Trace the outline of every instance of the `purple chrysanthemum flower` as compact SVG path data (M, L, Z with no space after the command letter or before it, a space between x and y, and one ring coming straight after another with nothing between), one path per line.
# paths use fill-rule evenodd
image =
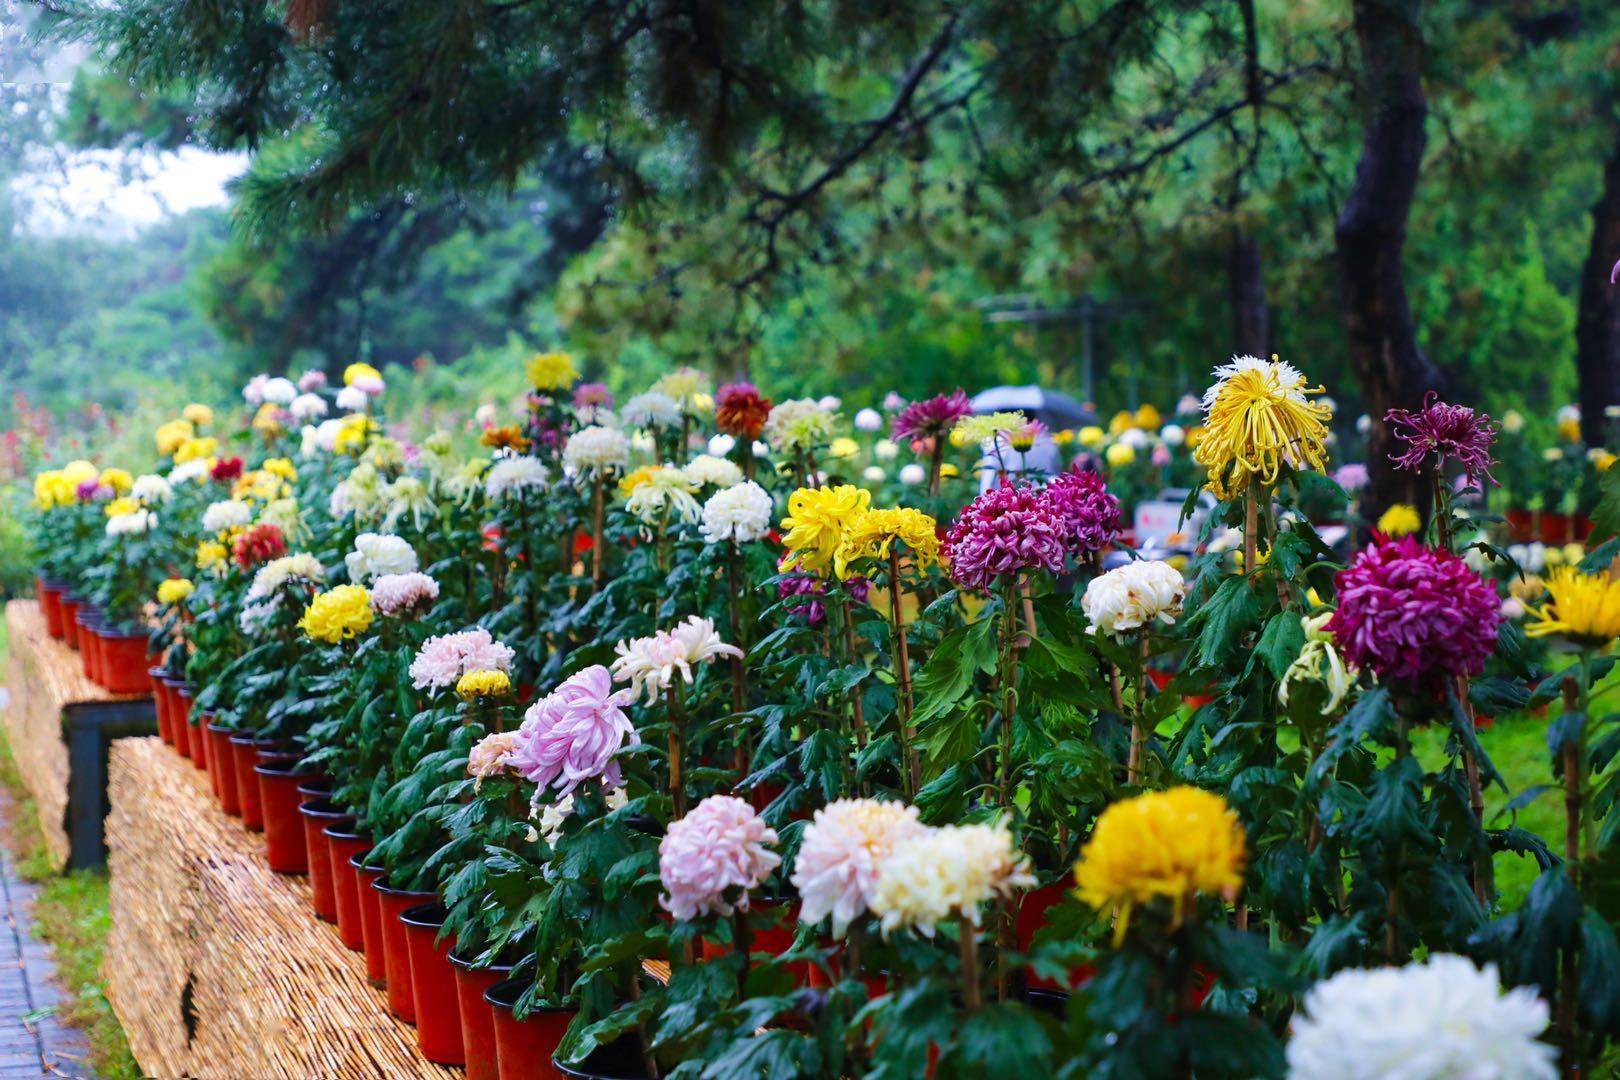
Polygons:
M1370 479L1366 465L1359 463L1348 463L1336 469L1332 475L1334 482L1348 494L1354 495L1366 487Z
M825 619L825 607L821 599L826 594L827 582L813 575L790 575L782 578L777 585L779 600L797 596L807 598L799 603L789 605L787 610L804 617L809 624L817 625ZM871 586L870 580L862 576L856 575L843 580L841 587L855 603L866 603Z
M961 512L946 534L944 548L953 581L963 588L987 593L999 577L1037 569L1060 573L1064 564L1066 527L1053 505L1031 484L996 487L980 495Z
M1393 426L1395 436L1407 445L1405 450L1389 457L1396 467L1420 472L1425 462L1433 455L1456 461L1476 487L1486 482L1497 483L1489 470L1496 463L1489 454L1498 429L1489 416L1466 406L1451 405L1440 400L1433 390L1426 395L1422 409L1414 411L1391 409L1384 419Z
M891 435L894 441L940 439L947 435L960 418L973 414L971 401L963 390L958 389L948 395L942 394L906 405L892 420Z
M1433 689L1449 678L1478 675L1496 646L1501 607L1496 591L1456 554L1423 546L1410 536L1376 543L1364 549L1349 567L1337 574L1338 608L1326 626L1351 664L1373 672L1380 680Z
M1060 533L1064 547L1076 557L1098 552L1114 541L1119 532L1121 503L1108 489L1100 473L1091 470L1071 469L1055 477L1044 490L1043 496L1060 524Z

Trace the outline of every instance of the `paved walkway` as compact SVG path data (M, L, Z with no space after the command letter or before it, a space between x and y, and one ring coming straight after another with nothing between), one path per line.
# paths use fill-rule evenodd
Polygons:
M0 928L0 1080L45 1077L90 1078L87 1044L82 1033L57 1021L54 1014L62 1001L62 993L52 980L52 969L47 946L33 938L31 910L37 887L18 876L11 853L0 846L0 910L4 911L5 925ZM9 800L0 798L0 814L10 814Z

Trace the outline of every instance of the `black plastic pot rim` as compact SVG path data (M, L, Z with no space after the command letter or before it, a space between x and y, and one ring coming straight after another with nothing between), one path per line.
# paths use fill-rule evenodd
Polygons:
M492 963L481 966L475 964L468 958L457 951L453 950L448 956L450 963L459 970L471 972L508 973L515 967L515 963Z
M228 726L213 720L207 720L207 729L210 733L215 734L224 733L229 734L232 730Z
M309 783L299 785L300 794L320 796L328 796L333 786L331 779L311 772Z
M420 929L440 929L448 917L448 909L440 902L435 901L407 908L399 914L399 919L407 925Z
M485 1001L493 1007L510 1011L518 998L531 983L529 978L506 979L496 983L487 989L483 995ZM539 1013L572 1013L578 1010L574 1007L537 1006L530 1010L529 1016Z
M386 873L383 867L369 866L364 861L369 854L370 850L349 856L348 862L357 872L380 874Z
M326 799L313 799L300 804L299 811L302 816L319 819L328 819L334 822L352 823L353 815L346 810L341 809Z
M254 772L261 775L279 778L286 777L293 777L307 775L298 769L296 765L285 769L268 766L261 762L253 766Z
M322 831L324 835L334 839L371 841L368 833L342 828L340 823L334 823L324 827Z
M424 898L424 902L430 900L437 901L439 894L412 890L405 890L397 889L383 883L383 879L379 878L371 883L371 887L380 893L397 896L418 897Z

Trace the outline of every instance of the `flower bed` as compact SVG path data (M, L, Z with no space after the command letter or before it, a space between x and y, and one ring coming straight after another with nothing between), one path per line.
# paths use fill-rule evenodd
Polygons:
M783 401L682 368L621 403L557 352L534 357L521 422L411 438L384 423L382 373L353 364L338 390L318 374L251 381L241 433L196 409L157 432L168 471L135 477L78 463L39 478L46 577L90 589L115 625L149 618L163 737L205 773L221 808L264 832L269 869L308 877L311 914L331 922L429 1058L485 1077L552 1056L584 1075L660 1075L682 1064L718 1075L1031 1074L1232 1076L1378 1074L1377 1062L1424 1054L1426 1075L1546 1076L1597 1059L1620 1029L1620 954L1600 902L1615 729L1589 708L1620 625L1620 588L1603 571L1620 544L1540 555L1557 569L1528 586L1482 509L1498 429L1485 417L1435 401L1396 416L1400 466L1432 480L1434 512L1405 508L1363 547L1327 545L1313 520L1354 520L1349 495L1329 479L1332 410L1289 364L1244 357L1224 366L1186 426L1134 413L1118 431L1058 438L1019 414L973 416L963 393L912 403L861 412L847 435L836 400ZM1564 714L1548 728L1572 826L1549 839L1483 816L1483 789L1497 778L1475 723L1562 697ZM1119 539L1137 445L1177 449L1215 499L1206 541L1171 559L1135 559ZM1538 859L1545 870L1524 907L1508 911L1495 893L1495 858ZM1042 439L1100 452L1053 477L1026 466ZM1456 1003L1424 991L1437 978L1463 983L1490 1031L1457 1024ZM1405 1026L1362 1022L1357 1000L1401 1001ZM1449 732L1438 765L1411 753L1418 725Z

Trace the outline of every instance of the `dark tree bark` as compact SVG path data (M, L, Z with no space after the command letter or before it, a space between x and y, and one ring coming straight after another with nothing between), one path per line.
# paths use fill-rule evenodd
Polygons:
M1583 267L1576 332L1578 378L1583 440L1591 447L1606 444L1605 407L1620 404L1620 288L1610 284L1611 269L1620 257L1620 143L1606 162L1602 193L1592 208L1593 224L1590 250Z
M1365 131L1355 179L1337 223L1336 236L1343 291L1342 302L1350 358L1374 422L1368 448L1369 487L1364 499L1364 513L1373 519L1392 503L1404 501L1425 509L1430 502L1424 478L1390 466L1391 437L1383 416L1388 409L1419 407L1427 390L1442 390L1442 375L1419 348L1405 284L1402 260L1407 224L1426 144L1427 106L1421 80L1422 39L1418 23L1424 0L1353 0L1354 22L1361 55L1361 89L1366 111Z
M1257 240L1241 228L1233 226L1228 261L1229 298L1231 307L1233 352L1265 358L1271 354L1269 311L1264 283L1262 254Z

